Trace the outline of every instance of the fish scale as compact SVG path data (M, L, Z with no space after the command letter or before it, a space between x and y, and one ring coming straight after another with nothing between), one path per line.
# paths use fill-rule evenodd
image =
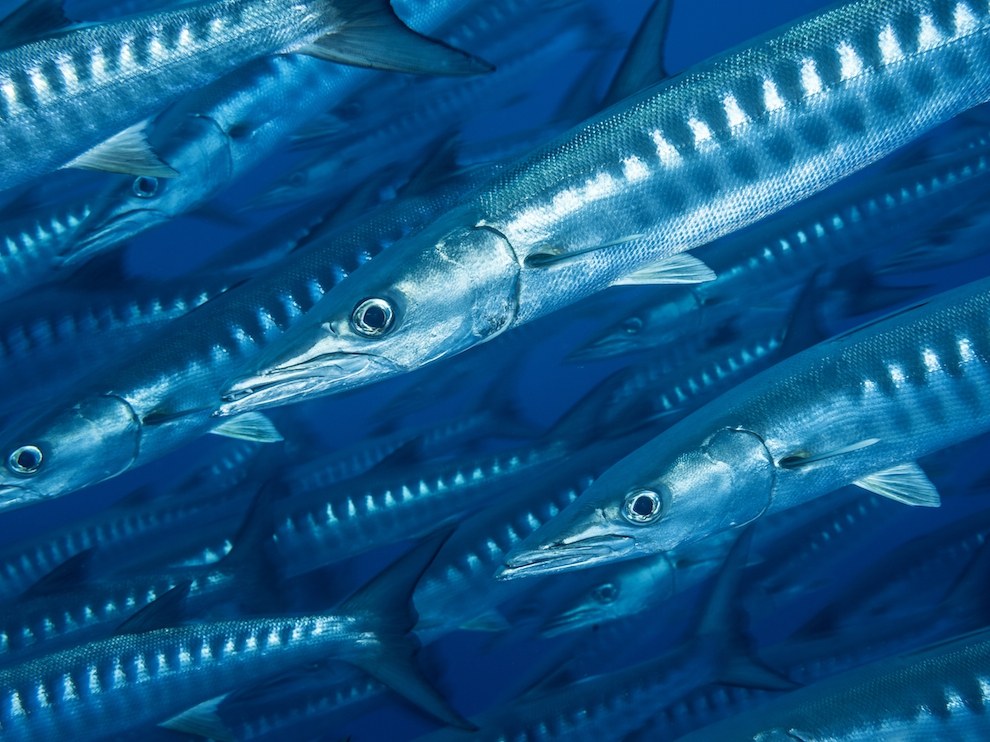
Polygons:
M216 79L218 70L233 69L266 50L277 51L305 38L322 36L324 19L314 3L277 3L224 0L203 6L164 11L155 15L122 20L64 32L0 53L0 152L9 166L1 183L4 188L63 165L76 154L155 112L163 105L163 96L173 97ZM30 163L20 154L25 151L36 153L37 159ZM143 85L120 85L129 80L143 80Z
M850 194L848 186L828 197L811 199L751 229L727 236L711 245L700 248L695 254L718 273L715 280L687 287L664 287L662 303L654 299L640 306L620 323L573 355L577 358L593 358L650 347L695 333L741 311L745 297L788 288L820 266L836 267L868 254L875 254L878 244L899 250L902 241L909 241L959 206L960 202L982 195L990 165L987 148L990 142L985 134L969 140L947 158L941 157L913 169L869 180Z
M578 503L507 560L506 576L546 573L649 551L662 550L804 503L851 483L910 504L938 505L937 493L915 462L923 456L985 432L990 426L990 280L985 278L840 335L796 355L736 387L610 468ZM661 501L644 523L624 517L625 498L645 488Z
M967 0L860 0L828 10L624 100L509 166L426 228L325 296L310 318L270 348L224 390L221 413L228 415L357 387L448 357L620 282L676 282L686 256L680 255L818 192L906 144L951 117L990 98L990 7ZM395 308L393 325L370 337L349 325L366 297L380 297ZM696 263L690 263L693 281L703 280Z
M800 199L906 142L935 123L990 96L990 12L985 3L909 0L902 2L859 2L828 11L790 28L780 36L701 67L623 107L614 108L560 144L523 161L485 193L480 223L496 227L521 256L544 250L572 252L634 236L618 261L592 260L599 287L620 271L696 246L767 214L770 194L776 209ZM546 304L521 300L516 324L528 319L527 306L545 314ZM568 299L569 286L562 277L551 295ZM535 276L542 294L548 294L544 279Z
M325 564L336 562L380 545L406 539L426 532L455 515L482 505L499 489L565 456L568 449L558 442L549 441L518 452L503 452L481 456L474 460L430 464L410 475L405 471L392 478L381 474L371 476L368 483L354 482L345 488L335 485L326 491L318 489L287 499L282 508L274 533L275 549L287 574L295 575Z

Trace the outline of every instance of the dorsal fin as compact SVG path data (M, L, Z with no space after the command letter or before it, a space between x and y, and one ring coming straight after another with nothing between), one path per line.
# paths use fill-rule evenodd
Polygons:
M23 593L22 598L33 598L52 595L78 588L82 584L86 582L89 576L89 568L96 550L95 548L89 548L68 558L38 580Z
M127 128L93 147L62 166L64 168L76 168L139 176L162 178L178 177L179 173L159 158L148 141L146 132L149 122L146 120Z
M159 629L175 627L181 623L185 616L185 602L189 592L191 584L191 580L184 580L152 601L117 627L114 635L131 634L137 634Z
M668 36L673 0L656 0L646 15L633 39L625 56L616 73L603 101L603 107L609 106L631 95L661 82L669 77L664 64L665 48Z
M65 15L62 0L24 0L24 2L0 21L0 48L13 48L43 37L53 32L73 24Z

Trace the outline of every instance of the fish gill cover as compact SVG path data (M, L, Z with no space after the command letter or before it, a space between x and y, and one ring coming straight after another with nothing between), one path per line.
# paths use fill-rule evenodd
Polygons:
M0 379L0 739L681 739L988 738L990 606L986 606L990 406L990 224L984 214L990 179L990 5L984 0L880 0L773 2L546 0L225 0L221 2L33 0L4 3L0 35Z

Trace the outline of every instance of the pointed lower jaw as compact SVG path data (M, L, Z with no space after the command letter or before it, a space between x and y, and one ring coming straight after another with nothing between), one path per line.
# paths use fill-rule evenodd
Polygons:
M327 355L293 366L277 367L251 375L246 375L235 379L222 391L222 403L215 414L221 416L235 415L250 411L292 403L319 396L337 393L368 384L395 374L395 366L375 357L357 354L336 353Z
M496 574L497 579L504 580L541 575L546 575L590 567L626 558L632 555L635 549L635 541L630 537L618 536L594 537L568 543L558 542L529 550L511 553L503 566Z

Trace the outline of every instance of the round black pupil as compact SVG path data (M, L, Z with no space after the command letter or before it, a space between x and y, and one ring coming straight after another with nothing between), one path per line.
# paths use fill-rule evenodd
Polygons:
M16 461L19 466L24 469L33 469L39 464L37 452L27 450L23 450L16 456Z
M147 195L153 194L157 184L152 180L145 177L138 178L137 187L138 191L142 194Z
M632 509L635 514L642 517L647 517L653 514L655 507L653 499L644 495L642 495L634 499Z
M370 328L377 330L383 329L387 320L386 313L381 307L372 305L364 311L363 320L364 324Z

